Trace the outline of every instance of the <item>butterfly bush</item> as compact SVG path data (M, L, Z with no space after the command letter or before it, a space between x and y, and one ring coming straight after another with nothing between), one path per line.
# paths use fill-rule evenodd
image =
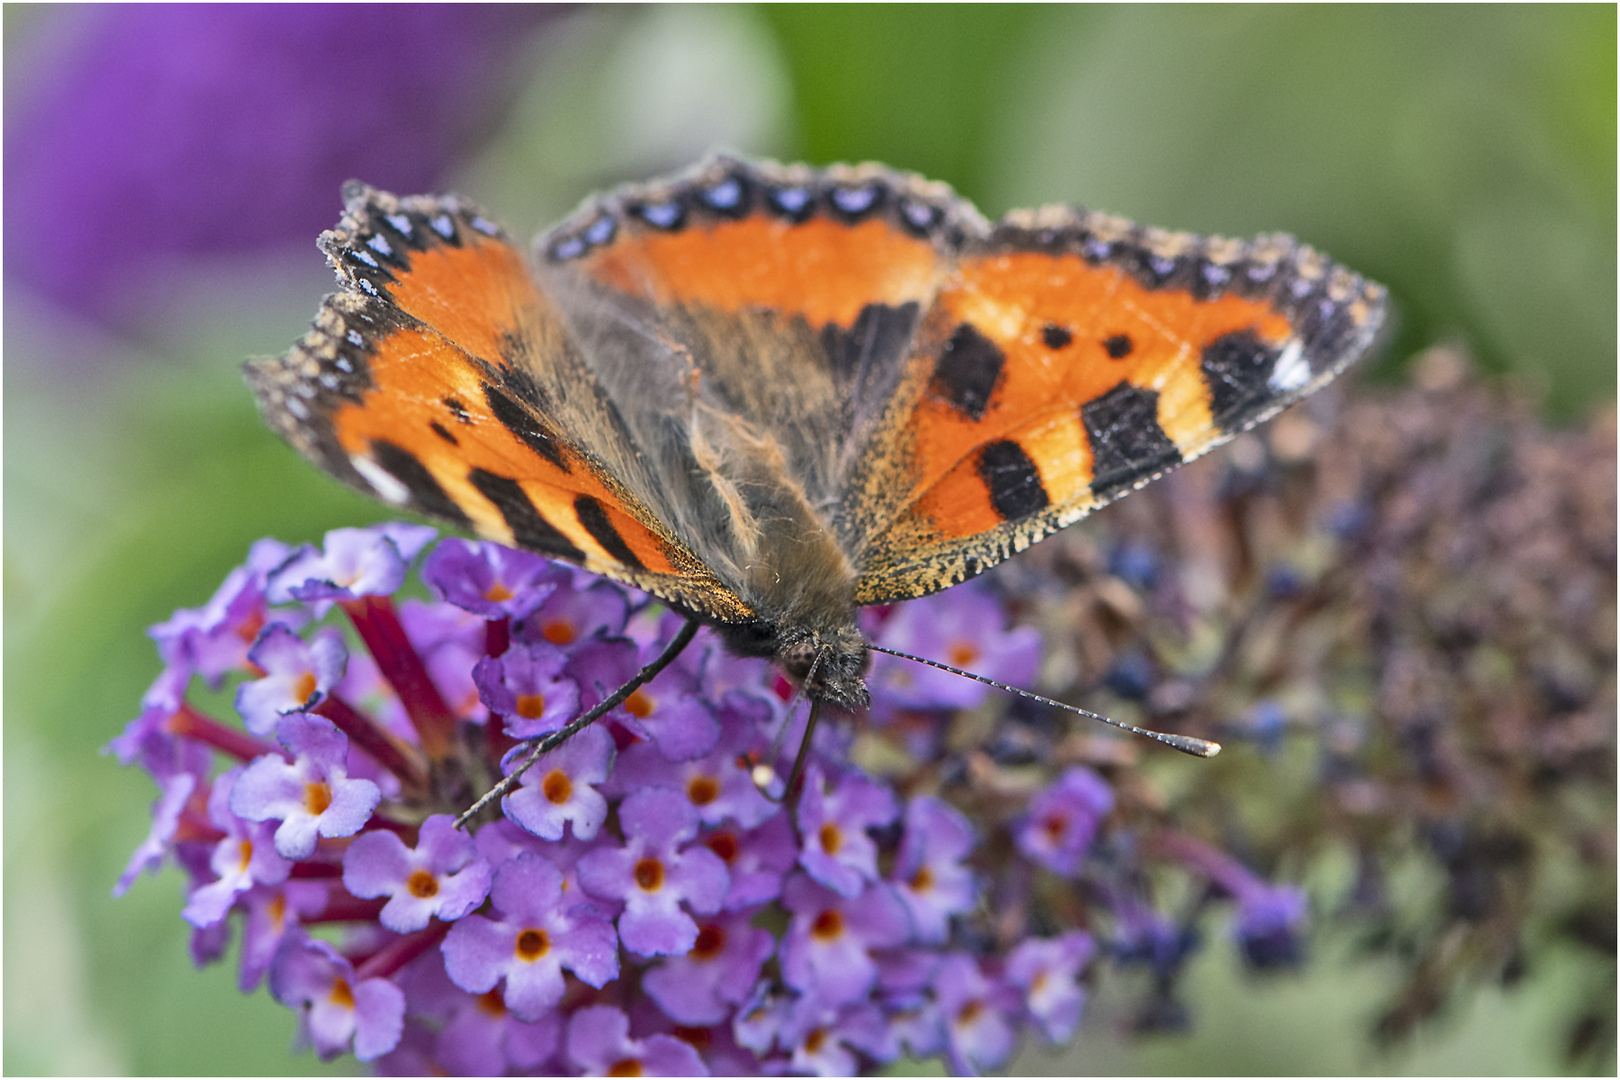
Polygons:
M1292 942L1307 921L1303 893L1267 882L1200 839L1123 819L1115 764L1055 742L984 752L962 738L996 704L986 687L887 656L873 666L871 716L820 724L798 798L773 802L754 782L758 764L787 775L807 711L771 664L729 656L706 630L658 676L524 773L497 806L458 830L454 818L525 755L523 740L553 732L618 688L664 648L683 620L640 593L529 553L394 524L330 532L319 548L260 541L208 602L151 629L165 667L112 751L151 773L160 790L151 827L116 890L170 860L184 872L194 959L219 961L236 925L241 990L261 985L296 1014L300 1038L325 1059L350 1052L383 1073L851 1073L910 1058L942 1057L958 1073L1003 1065L1026 1030L1053 1044L1075 1036L1094 964L1174 969L1188 952L1189 928L1155 907L1142 875L1164 867L1230 899L1239 940L1261 933ZM1032 684L1042 657L1040 633L1010 624L1008 600L974 584L870 615L865 628L875 642L951 661L1017 685ZM234 703L235 718L195 702Z

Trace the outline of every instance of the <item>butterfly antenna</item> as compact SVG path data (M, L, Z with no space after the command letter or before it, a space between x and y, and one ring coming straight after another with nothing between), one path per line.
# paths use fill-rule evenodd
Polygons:
M1088 710L1061 702L936 661L869 643L869 649L933 667L1047 705L1083 716L1133 733L1151 738L1189 755L1205 758L1213 757L1221 751L1220 743L1180 734L1153 731L1122 722Z
M754 768L752 776L756 786L765 797L773 802L782 803L789 801L793 796L805 763L812 736L819 719L821 702L812 698L810 711L803 736L787 781L779 797L770 794L770 785L777 775L774 763L778 760L799 701L805 696L805 687L810 684L820 666L823 654L818 652L809 669L788 704L783 724L773 739L766 757Z
M489 804L509 792L518 782L523 774L543 756L560 746L570 738L622 703L633 693L669 665L690 644L700 625L696 620L688 620L659 656L641 668L639 672L601 702L561 729L526 742L531 748L518 766L496 784L455 820L456 828L462 828Z

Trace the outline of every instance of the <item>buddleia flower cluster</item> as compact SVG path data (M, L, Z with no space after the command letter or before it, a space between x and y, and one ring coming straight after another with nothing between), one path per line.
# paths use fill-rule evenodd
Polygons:
M150 773L159 788L150 830L116 889L169 862L182 870L194 961L221 961L234 934L242 991L261 986L295 1014L298 1037L324 1059L351 1053L383 1074L852 1074L906 1059L942 1058L954 1072L975 1073L1006 1063L1023 1033L1057 1044L1075 1037L1091 979L1135 967L1165 985L1200 940L1188 918L1158 908L1149 878L1176 874L1229 909L1237 947L1256 966L1295 960L1307 909L1300 889L1268 882L1203 837L1176 829L1116 736L1073 737L1067 724L1024 702L1009 728L991 722L1011 701L967 680L884 655L874 658L871 713L820 724L798 794L776 802L755 783L762 763L787 776L807 710L770 664L731 657L705 629L669 667L528 770L492 811L457 829L456 817L525 755L526 741L556 731L624 685L678 633L684 620L642 594L530 553L393 524L329 532L320 548L261 540L207 603L151 629L165 667L111 751ZM1010 625L1011 600L975 582L907 605L864 612L869 639L1024 687L1037 684L1044 646L1037 630Z

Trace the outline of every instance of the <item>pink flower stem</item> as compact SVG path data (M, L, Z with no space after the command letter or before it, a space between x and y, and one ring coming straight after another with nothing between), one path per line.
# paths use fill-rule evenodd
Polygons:
M195 710L189 703L182 702L178 709L165 720L164 728L171 734L200 742L244 762L251 761L270 753L277 753L291 761L290 756L280 746L224 724Z
M412 750L382 728L371 716L356 709L336 694L330 694L311 711L329 720L355 744L380 765L397 776L407 788L423 790L427 783L426 769L416 760Z
M455 719L407 636L390 599L382 596L365 596L357 599L340 602L384 676L398 694L417 733L422 749L431 761L445 761L453 752Z

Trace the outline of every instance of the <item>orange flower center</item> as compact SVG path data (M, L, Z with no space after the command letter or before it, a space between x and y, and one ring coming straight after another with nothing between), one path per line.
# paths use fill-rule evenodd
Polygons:
M546 704L544 696L538 693L517 694L516 703L516 711L521 718L532 720L537 719L544 715Z
M573 643L577 635L574 627L566 621L556 620L545 624L541 630L541 634L549 643L560 646L565 646Z
M554 805L561 805L567 803L572 797L573 786L570 777L563 771L559 769L552 769L543 779L540 786L541 791L545 798Z
M346 980L340 977L334 980L328 995L329 1001L333 1004L346 1009L352 1009L355 1005L351 988Z
M706 960L712 959L722 951L726 942L726 935L722 928L713 924L706 924L701 927L690 955L693 959Z
M419 899L428 899L436 896L439 890L439 884L437 879L434 875L423 869L416 869L410 876L407 882L407 888L412 895Z
M691 777L688 783L687 790L689 799L694 805L704 806L712 802L719 796L720 786L716 778L705 775Z
M813 937L823 941L828 941L838 938L843 934L844 922L841 912L836 909L826 909L818 915L811 926L811 933Z
M305 807L308 812L317 816L323 813L332 803L332 794L329 785L323 782L310 782L305 785Z
M630 714L638 719L645 719L653 713L656 704L653 698L642 689L638 688L625 700L624 707Z
M550 950L549 936L542 928L527 928L518 935L515 945L515 954L524 961L533 961L544 957Z
M634 868L633 875L637 886L647 892L653 892L659 890L664 882L665 872L662 862L656 858L646 858L637 862Z

